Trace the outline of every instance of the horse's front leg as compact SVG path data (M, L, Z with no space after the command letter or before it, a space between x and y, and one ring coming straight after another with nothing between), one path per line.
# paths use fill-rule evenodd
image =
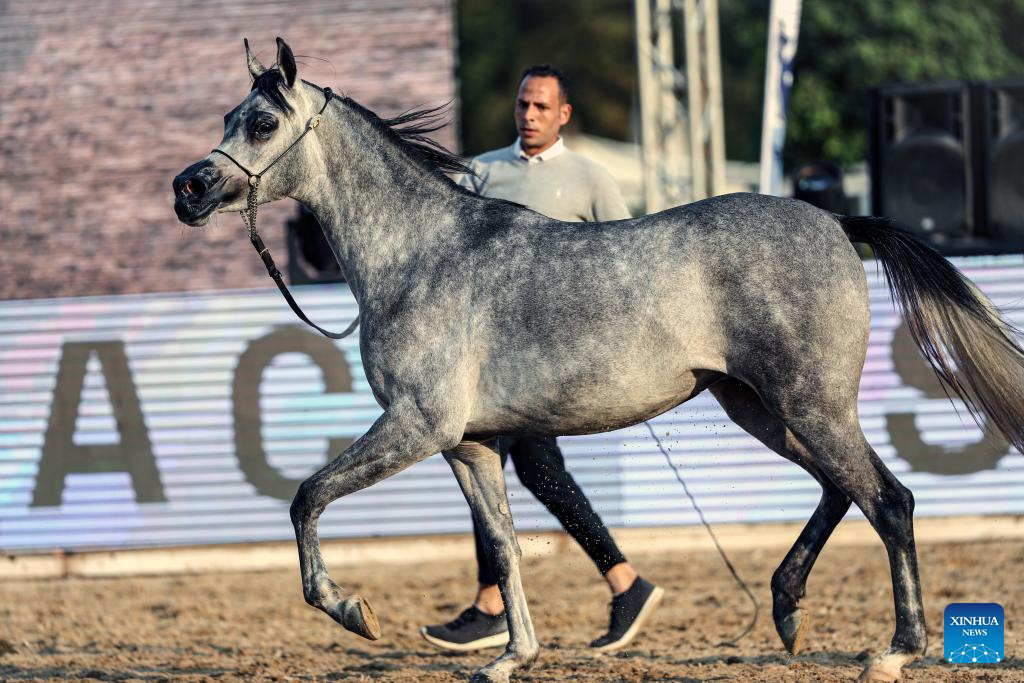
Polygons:
M536 660L540 649L533 630L519 571L520 549L517 542L508 503L503 473L498 455L492 446L464 440L453 450L444 453L472 510L473 516L484 537L484 547L499 576L499 587L505 607L509 633L509 641L505 653L472 676L471 683L496 682L507 683L513 670L528 667Z
M304 597L307 603L323 611L350 631L372 640L380 637L379 623L369 603L358 595L345 596L343 590L329 578L322 556L316 525L319 517L328 504L341 497L367 487L457 443L461 434L451 436L436 427L431 428L414 402L405 403L397 402L387 409L366 433L335 459L301 484L290 508L291 517L297 540Z

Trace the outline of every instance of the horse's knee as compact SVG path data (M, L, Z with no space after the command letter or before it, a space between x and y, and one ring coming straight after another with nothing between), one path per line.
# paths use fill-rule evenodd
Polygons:
M290 505L290 515L293 525L297 525L311 517L316 507L316 501L318 497L318 491L319 487L314 483L312 478L308 478L301 483Z
M521 549L517 542L512 540L500 543L495 548L495 559L496 565L499 570L508 571L517 566L521 559L522 555Z

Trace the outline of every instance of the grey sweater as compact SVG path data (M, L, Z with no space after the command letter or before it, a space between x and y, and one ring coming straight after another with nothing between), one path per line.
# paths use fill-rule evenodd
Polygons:
M527 162L519 157L514 145L485 153L473 159L470 164L477 176L462 175L457 182L483 196L514 201L547 216L565 221L605 221L629 218L630 214L612 177L603 167L567 149L553 158L542 161Z

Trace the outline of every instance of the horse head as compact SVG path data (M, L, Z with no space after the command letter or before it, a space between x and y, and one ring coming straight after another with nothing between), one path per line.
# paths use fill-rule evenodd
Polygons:
M247 39L245 45L248 67L253 83L250 93L224 117L224 134L219 146L207 156L183 170L172 182L175 199L175 212L180 221L191 226L204 226L214 213L245 210L250 187L258 180L257 203L266 203L292 195L310 175L317 159L323 159L314 141L294 144L315 127L326 104L324 92L298 79L296 62L291 49L281 38L277 38L277 65L272 68L265 68L251 51Z

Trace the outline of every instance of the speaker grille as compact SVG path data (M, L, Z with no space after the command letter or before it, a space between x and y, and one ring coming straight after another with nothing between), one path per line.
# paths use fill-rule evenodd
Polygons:
M974 141L970 133L972 129L971 89L968 83L961 81L944 81L935 83L893 84L874 89L871 94L871 167L873 212L892 217L946 253L955 252L975 241L976 182L973 171Z
M986 228L988 235L1005 250L1018 251L1024 248L1024 77L993 80L976 86L975 103L978 109L977 118L978 124L977 137L980 154L977 171L978 184L981 189L981 200L978 207L978 223Z
M991 228L995 236L1024 242L1024 131L1016 131L998 141L992 151L992 165L990 185L991 201Z
M917 131L898 142L891 150L885 169L885 189L884 212L912 229L928 235L937 241L966 234L966 185L965 152L962 145L948 133L937 131Z

